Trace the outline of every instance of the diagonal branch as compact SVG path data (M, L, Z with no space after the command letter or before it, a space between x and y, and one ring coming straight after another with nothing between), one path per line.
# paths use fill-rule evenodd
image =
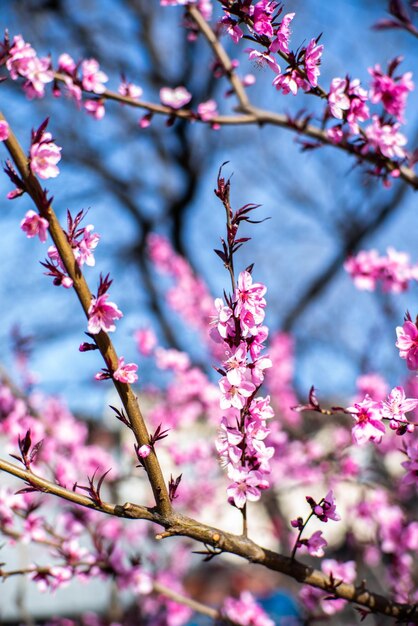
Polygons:
M72 249L51 205L45 202L45 195L39 182L30 170L27 158L15 135L10 129L9 138L4 142L18 170L28 192L35 204L41 216L49 222L49 231L59 253L66 270L73 281L73 285L81 305L87 317L92 298L91 292L74 256ZM127 414L138 445L149 445L149 434L135 394L128 384L119 382L112 378L114 384ZM171 511L171 504L162 472L155 451L151 450L150 454L143 462L148 475L157 505L158 510L167 516ZM114 373L118 366L118 357L115 349L107 333L101 331L95 336L95 341L109 370ZM0 120L5 120L4 116L0 112Z

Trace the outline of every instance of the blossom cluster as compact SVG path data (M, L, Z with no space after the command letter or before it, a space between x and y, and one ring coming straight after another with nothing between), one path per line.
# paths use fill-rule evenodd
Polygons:
M384 292L390 292L398 293L404 291L408 288L410 281L414 281L418 280L418 265L412 265L408 254L396 251L394 248L388 247L386 256L380 256L378 252L374 249L367 251L362 250L355 256L349 257L344 264L344 268L352 278L356 287L361 290L374 291L379 284Z
M266 287L260 283L255 283L247 270L239 274L236 288L232 298L226 304L219 298L215 302L218 313L213 330L213 338L225 346L225 358L219 371L222 375L219 385L221 392L220 406L224 413L216 446L222 461L226 467L231 483L227 490L229 501L239 508L243 508L247 500L254 501L260 499L261 491L269 487L270 459L274 453L274 448L265 445L264 441L269 432L265 422L274 416L269 397L255 397L264 380L265 370L272 365L270 358L262 353L269 330L263 325L266 302L264 298Z
M355 402L353 406L349 407L345 410L354 417L356 423L352 429L352 433L353 439L357 444L361 445L369 441L380 443L386 430L385 426L382 420L388 420L390 429L394 431L399 435L414 432L414 424L410 422L406 416L406 413L413 411L418 404L418 399L414 398L406 398L405 392L402 386L398 386L393 388L385 400L379 401L372 400L368 394L361 402Z

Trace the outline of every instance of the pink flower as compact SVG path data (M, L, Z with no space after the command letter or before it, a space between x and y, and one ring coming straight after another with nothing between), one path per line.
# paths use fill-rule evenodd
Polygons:
M372 124L366 127L365 132L368 142L362 151L367 151L368 147L372 147L386 157L391 159L396 158L405 158L406 154L404 148L407 142L406 137L398 131L400 124L383 124L377 115L372 116Z
M257 389L253 383L243 380L239 384L233 385L226 376L219 381L219 385L222 393L220 404L221 409L226 409L233 407L240 409L244 408L246 403L246 399L252 395Z
M408 369L413 370L418 370L418 328L413 322L408 320L404 323L402 327L397 327L396 329L397 339L396 346L399 350L399 355L401 358L406 359Z
M281 69L276 60L271 55L266 52L259 51L252 48L246 48L244 51L248 53L249 57L249 60L255 61L255 63L261 67L268 65L272 70L280 75Z
M97 334L101 331L108 332L114 332L116 328L114 321L121 318L123 316L122 312L118 309L116 304L112 302L107 302L109 295L105 294L93 299L88 310L89 319L88 322L88 332L92 334Z
M30 168L33 173L43 179L55 178L60 173L57 164L61 158L61 147L57 146L52 140L52 135L48 132L44 132L39 142L33 143L30 149Z
M76 71L77 65L73 58L67 53L64 53L59 56L58 61L58 71L72 75Z
M153 351L157 344L157 339L153 330L149 328L144 328L142 329L138 329L134 334L134 338L137 343L137 347L139 351L142 355L147 356L151 355Z
M217 104L215 100L211 99L210 100L200 103L197 108L197 111L202 121L210 121L218 115Z
M340 521L341 519L340 515L336 511L336 506L334 496L331 489L326 496L318 504L309 496L306 498L311 507L314 514L322 521L326 523L330 519L336 521Z
M316 87L318 83L318 78L320 74L319 67L324 46L322 45L318 45L315 39L312 39L308 45L306 49L304 63L307 76L309 82L312 87Z
M290 29L290 23L293 19L296 13L290 13L285 15L276 32L276 39L274 39L270 46L270 52L274 53L280 50L282 52L289 55L289 44L291 32Z
M137 453L138 456L143 459L148 457L151 451L151 449L149 445L144 444L138 448Z
M405 414L415 409L418 404L418 399L414 398L406 398L404 389L400 386L393 388L386 401L383 401L382 406L382 413L383 417L392 420L404 422L408 421Z
M94 267L95 263L95 260L93 252L99 243L100 235L96 233L92 233L94 226L90 224L85 227L80 234L82 238L73 249L75 258L76 258L77 262L80 267L84 264L90 267Z
M163 105L167 106L173 109L179 109L190 102L192 98L192 96L185 87L179 86L178 88L172 89L168 87L163 87L160 91L160 99Z
M243 32L239 26L237 22L228 16L221 17L220 23L224 26L226 31L231 38L236 45L243 36Z
M315 531L309 539L301 540L305 542L303 544L306 548L311 556L315 556L320 557L324 556L324 549L327 545L326 540L322 536L322 531Z
M252 594L248 590L241 593L239 598L227 597L224 601L223 605L221 609L221 613L234 623L244 626L274 626L274 622L270 619L261 606L257 604Z
M142 96L143 92L141 87L132 83L123 80L119 87L118 86L118 91L122 96L129 97L133 99L138 99Z
M88 99L84 101L84 107L88 114L95 118L97 120L102 120L105 114L105 108L103 99Z
M131 363L125 364L124 357L120 357L118 360L118 365L117 369L113 372L113 378L118 381L123 383L132 384L134 383L139 379L136 373L138 369L138 365Z
M108 79L107 75L99 69L99 62L93 58L82 61L81 66L81 81L84 90L93 92L97 94L102 94L106 89L104 84Z
M370 100L375 104L381 102L384 108L389 114L397 118L399 122L405 123L404 115L408 93L414 89L414 85L412 81L412 73L408 72L397 78L384 74L379 65L375 65L375 67L368 70L373 79L370 92Z
M6 62L6 66L10 73L11 78L15 80L20 76L26 79L24 89L28 98L41 97L45 94L45 85L53 80L53 73L51 69L51 62L49 58L38 58L34 49L22 39L21 35L16 35L13 40L13 45L9 52L9 56Z
M379 444L385 432L385 426L381 422L382 416L379 403L372 401L370 397L366 396L362 402L356 403L351 407L345 409L352 414L356 421L356 423L352 430L352 435L354 440L357 444L361 445L369 441L374 441Z
M269 485L268 481L262 478L261 472L252 470L247 471L243 469L236 469L229 465L228 472L228 477L234 482L227 488L227 492L229 501L233 502L237 508L243 508L247 501L258 501L261 495L260 489L266 489Z
M29 210L26 214L20 225L21 229L25 232L28 238L32 238L38 236L41 242L45 242L47 238L47 230L49 226L48 221L40 216L33 210Z
M9 126L6 120L0 120L0 141L5 141L9 136Z

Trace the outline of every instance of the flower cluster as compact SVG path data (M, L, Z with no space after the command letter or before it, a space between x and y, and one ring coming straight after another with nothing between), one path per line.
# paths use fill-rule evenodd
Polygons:
M393 77L393 73L399 64L401 59L398 57L389 64L388 73L384 74L379 65L375 65L374 68L369 68L369 72L372 77L372 82L370 92L370 101L375 104L381 102L385 110L388 114L394 116L400 123L405 123L405 114L407 95L414 89L414 85L412 81L412 72L407 72L399 77Z
M243 626L274 626L273 620L269 618L261 606L257 604L253 596L250 592L246 591L241 593L239 598L234 598L230 597L226 598L221 609L221 613L228 619L234 623Z
M20 77L24 78L24 83L23 87L28 98L30 99L43 97L45 93L45 85L53 81L54 76L51 65L51 59L48 57L39 58L31 45L25 42L21 35L14 36L11 46L7 36L6 37L3 46L3 53L6 60L6 66L13 81Z
M418 369L418 329L417 324L412 322L411 318L407 314L407 318L402 327L396 327L397 340L396 345L399 350L399 356L404 359L406 359L406 362L408 369L413 371Z
M353 279L355 286L361 290L374 291L379 283L385 293L389 291L396 293L404 291L408 288L410 281L414 280L418 280L418 265L412 265L408 254L396 251L394 248L387 248L387 256L379 256L377 250L361 251L355 256L349 257L344 264L345 269Z
M221 392L220 406L224 412L217 444L217 448L223 462L227 467L228 475L232 482L227 491L230 502L239 508L243 507L247 500L255 501L259 499L261 490L270 486L267 477L270 471L269 460L274 453L274 449L265 445L264 441L269 431L265 421L273 416L269 397L256 397L257 392L264 380L265 370L272 366L269 357L261 354L268 334L267 328L263 325L266 287L259 283L254 283L251 275L247 270L239 274L237 286L232 298L226 304L219 298L215 302L218 313L213 332L214 339L223 343L225 350L225 358L219 371L222 375L219 385Z
M357 444L361 445L369 441L380 443L386 430L382 420L388 420L390 428L395 431L399 435L414 431L414 424L410 423L405 414L415 409L418 404L418 399L414 398L406 398L405 392L402 387L396 386L389 394L385 400L381 401L372 400L368 394L361 402L355 402L353 406L348 407L345 411L352 415L356 422L352 430L353 439Z

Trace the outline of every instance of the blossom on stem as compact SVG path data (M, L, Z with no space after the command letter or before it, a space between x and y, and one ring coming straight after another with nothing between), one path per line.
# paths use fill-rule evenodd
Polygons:
M189 103L192 98L192 96L185 87L179 85L179 87L172 89L168 87L163 87L160 91L160 99L162 104L176 110L181 108L185 105Z
M0 120L0 141L4 141L8 139L9 135L9 125L7 121L5 120Z
M275 38L272 42L270 46L270 52L274 53L280 51L286 54L289 54L289 44L291 32L290 29L290 23L293 19L296 13L288 13L283 17L282 21L279 26L275 32Z
M326 523L329 520L340 521L341 519L340 515L336 512L336 506L334 496L331 489L324 498L317 504L313 498L309 496L305 497L307 501L310 505L313 513L322 521Z
M356 403L345 410L353 415L356 423L352 429L352 435L354 440L357 444L361 445L369 441L374 441L379 444L385 432L385 426L381 423L382 415L380 409L380 403L375 402L367 395L362 402Z
M323 45L318 45L316 39L312 39L306 48L304 61L306 74L309 82L312 87L316 87L318 83L318 78L320 74L319 66L321 62L321 58L324 47Z
M252 470L238 469L229 466L228 471L228 476L232 481L231 485L227 488L227 492L229 501L234 503L237 508L243 508L247 501L258 501L261 495L260 490L268 488L269 484L267 480L263 478L261 472Z
M226 618L236 624L240 624L242 626L274 626L273 620L269 618L261 606L257 604L252 594L247 591L243 591L238 598L226 597L220 611Z
M403 327L397 327L396 329L397 339L396 346L399 350L399 356L406 360L407 367L411 370L418 370L418 328L412 321L408 320L404 322Z
M370 91L370 101L375 104L381 102L388 114L396 117L399 122L405 123L404 115L408 93L414 89L414 85L411 72L407 72L399 77L395 78L389 74L384 74L379 64L368 70L373 79Z
M398 422L408 422L405 413L409 412L414 410L418 404L418 399L414 398L406 398L404 388L398 385L397 387L393 388L388 397L387 400L382 402L382 413L383 417Z
M234 407L238 409L243 409L246 403L246 399L252 395L255 392L256 388L254 384L248 381L244 380L237 384L232 384L228 377L229 372L226 377L222 378L219 382L219 384L222 394L220 405L222 409L227 409L231 407ZM235 381L235 377L233 374L233 378Z
M310 555L313 556L320 557L324 556L324 548L328 545L326 540L322 536L322 531L315 531L309 539L303 539L298 542L298 547L305 547Z
M61 147L58 146L53 142L51 133L47 132L44 132L39 140L33 143L30 149L30 168L33 174L38 175L40 178L45 179L54 178L58 176L59 172L57 165L61 158Z
M38 236L41 242L45 242L47 238L47 231L49 224L47 220L34 211L29 209L25 215L24 219L21 221L20 225L21 229L25 232L28 238L32 238Z
M118 365L117 369L113 372L113 378L118 381L123 383L132 384L138 380L138 377L136 373L138 369L138 365L133 363L129 363L125 364L124 356L118 359Z
M97 298L93 298L88 310L88 314L89 318L88 323L88 332L92 334L97 334L101 331L108 332L114 332L116 328L114 321L124 316L118 308L116 304L112 302L107 302L109 295L105 294L100 296Z
M99 69L99 64L97 60L93 58L84 60L81 64L81 81L84 90L93 92L97 94L102 94L106 89L104 84L108 79L107 75Z
M384 156L390 159L399 158L404 159L406 155L404 148L407 142L406 138L399 130L400 125L397 123L393 124L383 123L376 114L372 118L372 123L366 127L365 132L367 140L362 152L367 152L370 146L378 151Z

